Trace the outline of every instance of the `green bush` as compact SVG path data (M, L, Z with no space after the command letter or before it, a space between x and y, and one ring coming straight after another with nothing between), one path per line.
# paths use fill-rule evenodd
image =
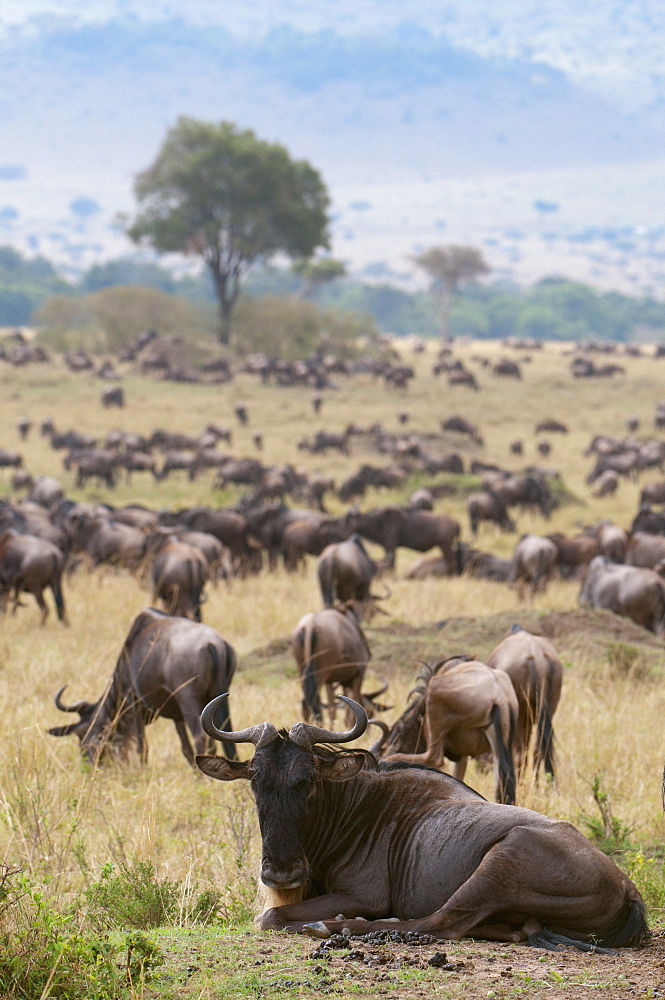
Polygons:
M158 879L154 864L147 860L134 860L130 863L122 862L117 867L110 863L103 866L100 879L87 888L88 914L94 925L104 928L135 928L140 930L172 924L195 923L211 923L218 917L221 894L210 887L198 895L196 885L187 885L176 880Z
M118 1000L126 996L125 977L117 962L118 949L112 945L106 934L85 934L73 914L60 912L41 890L19 872L0 865L0 995L29 998L47 996L56 1000Z

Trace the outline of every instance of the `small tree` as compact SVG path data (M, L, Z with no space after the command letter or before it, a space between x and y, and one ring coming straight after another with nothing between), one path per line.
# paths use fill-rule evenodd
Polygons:
M292 268L293 272L303 279L304 284L298 293L298 298L307 298L316 290L324 285L344 276L347 272L344 262L328 257L318 259L300 260L295 262Z
M232 311L237 300L242 278L254 262L282 253L293 258L309 258L318 247L328 248L328 195L320 174L306 161L293 161L285 147L258 139L252 130L240 130L231 122L207 123L183 117L170 129L153 164L136 178L135 193L140 210L127 231L135 242L145 242L160 252L180 252L200 255L211 273L218 301L220 314L220 342L228 344Z
M489 272L490 268L479 249L469 246L450 245L446 246L434 246L411 258L415 264L427 272L431 279L431 290L439 294L439 303L441 323L441 338L444 343L449 338L451 301L453 294L460 284L473 280Z

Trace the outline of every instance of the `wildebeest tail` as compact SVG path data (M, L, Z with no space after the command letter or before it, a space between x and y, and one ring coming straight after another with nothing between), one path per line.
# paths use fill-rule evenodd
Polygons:
M209 653L212 668L214 697L227 692L236 666L236 657L235 650L225 641L226 657L226 664L223 663L216 645L208 642L207 648ZM213 722L217 729L224 731L232 731L230 712L229 699L228 693L225 701L221 703L214 715ZM229 759L237 759L236 744L229 742L222 742L224 754Z
M464 544L458 539L455 544L455 566L457 575L462 575L464 568Z
M612 926L598 935L598 943L603 946L612 947L635 947L645 943L650 939L651 934L646 917L646 906L634 888L620 916Z
M554 736L551 710L552 698L552 688L555 670L555 665L549 658L545 689L541 692L537 718L535 763L537 768L542 761L546 773L553 778L555 774L554 761Z
M330 564L330 559L324 567L325 572L320 573L320 583L324 605L327 609L334 607L334 569Z
M53 569L51 587L56 607L58 617L60 621L64 621L66 617L66 611L62 592L61 573L61 569L58 557L53 555Z
M500 707L496 704L492 707L490 718L495 734L498 751L497 756L497 763L499 778L499 793L501 802L507 804L515 804L516 794L516 779L513 752L513 746L516 721L512 710L510 714L510 727L507 744L504 738Z
M318 722L322 721L322 708L318 692L318 686L316 674L316 664L314 659L316 651L316 639L315 630L311 627L302 629L299 638L302 642L303 654L303 665L302 682L304 706Z

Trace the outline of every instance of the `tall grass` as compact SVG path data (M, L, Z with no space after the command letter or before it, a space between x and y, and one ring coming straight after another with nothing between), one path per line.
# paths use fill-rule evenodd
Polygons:
M82 764L75 738L52 738L46 728L63 721L51 698L67 682L67 699L97 698L110 674L132 619L149 601L149 595L129 573L80 569L64 583L72 628L61 627L53 613L44 629L32 602L0 623L0 857L43 883L54 899L80 901L109 864L129 869L138 861L150 863L157 879L221 891L220 907L230 919L250 907L260 843L248 788L208 781L188 769L171 724L161 719L148 729L149 763L141 768L137 759L92 770ZM442 419L457 411L480 425L486 443L483 450L449 434L445 448L514 466L538 461L533 427L544 416L556 416L571 425L569 435L552 437L553 451L546 464L558 468L579 503L559 507L549 524L534 515L518 514L519 531L576 530L577 524L605 517L627 526L636 508L639 484L622 482L615 498L594 501L584 480L592 461L581 456L594 432L623 434L626 415L637 411L647 429L661 394L661 362L625 358L627 374L613 381L572 381L561 348L548 348L524 365L524 381L505 383L480 371L481 392L453 389L431 375L432 354L406 357L419 371L409 393L399 396L368 376L340 380L339 388L326 393L322 414L312 417L308 390L265 387L246 375L223 387L186 386L147 381L129 373L124 383L128 408L111 414L98 404L100 384L88 375L73 376L58 364L0 372L4 422L0 445L22 450L30 471L56 475L75 499L139 502L158 508L233 502L236 492L213 493L208 474L193 484L178 476L160 485L139 477L109 493L94 486L78 491L56 453L34 432L21 444L13 429L18 416L53 417L59 428L77 427L101 436L112 426L147 433L158 426L196 432L212 421L232 423L234 403L247 401L251 426L234 429L234 454L252 454L251 433L260 427L265 437L265 460L328 470L340 481L362 461L383 462L357 441L350 456L312 456L296 451L295 440L319 427L341 430L351 420L363 427L378 421L396 432L398 408L410 411L410 428L435 434ZM520 784L519 801L551 815L581 823L594 812L593 779L600 773L617 817L630 829L633 842L651 847L663 837L658 783L663 761L662 676L659 667L637 674L607 661L605 645L591 638L572 646L566 659L563 698L555 721L559 770L556 786L526 774ZM312 562L305 573L290 575L281 570L210 589L203 616L238 650L240 666L231 694L232 717L237 728L265 719L287 727L299 718L300 691L292 664L282 673L270 668L270 656L243 664L250 652L287 636L302 613L321 606ZM557 581L525 609L511 588L464 578L410 582L403 577L415 554L400 550L386 617L368 627L368 640L400 623L422 626L462 617L476 619L468 651L483 657L491 647L483 622L491 615L571 611L576 606L576 584ZM401 639L396 658L385 666L396 714L404 703L419 660L448 652L445 630L431 629L425 638ZM502 556L510 555L516 538L486 528L477 544ZM468 538L463 498L439 501L436 508L458 517ZM471 764L466 779L491 798L491 776ZM517 437L526 441L524 462L510 461L507 443ZM472 367L471 354L498 355L496 344L459 349ZM365 506L387 501L388 494L368 493ZM0 489L8 490L9 474L0 470Z

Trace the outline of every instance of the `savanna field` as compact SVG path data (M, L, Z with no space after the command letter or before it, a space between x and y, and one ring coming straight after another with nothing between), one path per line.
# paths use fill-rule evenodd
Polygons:
M80 565L63 581L70 626L61 625L53 612L43 628L33 599L0 620L0 842L6 877L0 888L0 914L6 934L22 933L23 965L33 970L8 996L194 998L353 996L419 997L592 996L665 996L665 887L662 864L665 836L660 790L665 750L663 641L624 618L577 608L578 580L557 580L526 604L509 585L457 577L409 581L405 572L421 554L400 548L394 573L383 577L391 594L365 630L373 655L366 688L382 677L389 681L387 723L399 716L422 662L466 651L483 660L515 621L552 639L564 664L563 694L556 717L557 785L522 775L517 803L573 823L605 849L632 876L648 904L654 939L645 949L604 956L468 941L442 945L455 969L446 971L427 964L433 950L386 946L377 961L311 960L312 940L255 931L260 843L252 796L246 782L213 782L189 769L170 721L158 720L148 728L149 760L85 767L75 737L55 739L46 730L64 721L52 698L65 683L67 701L100 697L134 616L152 602L141 575ZM101 381L87 374L73 374L59 361L15 369L2 362L0 447L21 451L29 472L57 476L70 499L175 509L196 504L232 506L247 489L214 490L212 470L192 482L181 472L160 483L138 473L112 490L91 485L81 490L36 426L50 416L59 430L80 429L101 439L112 427L148 435L157 427L198 435L211 421L233 427L233 454L325 472L340 482L364 462L386 466L390 460L353 437L350 456L297 451L297 439L321 429L341 432L349 423L425 435L432 452L480 459L516 470L535 463L560 471L562 502L547 523L540 515L515 511L517 535L481 525L477 547L508 559L521 533L575 532L603 518L627 529L638 509L639 490L663 475L651 469L634 482L622 478L616 495L594 500L585 479L595 459L583 454L594 434L626 435L626 418L637 414L642 437L663 435L652 427L656 404L665 398L665 359L620 356L625 372L609 378L572 379L565 345L551 345L525 356L494 344L478 343L453 348L479 380L479 392L433 377L434 345L422 354L398 344L402 359L417 370L407 392L394 391L370 375L341 376L314 416L310 389L267 386L246 373L221 386L158 382L123 370L126 408L106 411L100 404ZM303 572L272 571L208 587L202 617L237 649L239 667L230 693L235 729L266 720L288 728L300 718L300 689L287 638L301 615L322 606L312 557ZM471 541L464 497L481 482L477 477L414 474L399 490L366 492L363 510L388 502L405 503L414 487L444 480L456 489L434 507L456 518ZM511 356L522 364L522 381L498 379L476 359ZM547 459L538 455L535 425L547 416L565 422L570 433L545 435L553 447ZM479 425L483 446L439 426L454 413ZM465 780L491 800L492 774L470 763ZM241 428L232 414L238 401L247 403L250 425ZM35 424L25 443L14 428L23 414ZM0 470L0 494L10 495L11 470ZM347 509L334 497L325 502L334 516ZM510 455L509 442L523 440L524 456ZM263 433L264 450L257 453L251 436ZM405 429L397 421L401 408L410 414Z

